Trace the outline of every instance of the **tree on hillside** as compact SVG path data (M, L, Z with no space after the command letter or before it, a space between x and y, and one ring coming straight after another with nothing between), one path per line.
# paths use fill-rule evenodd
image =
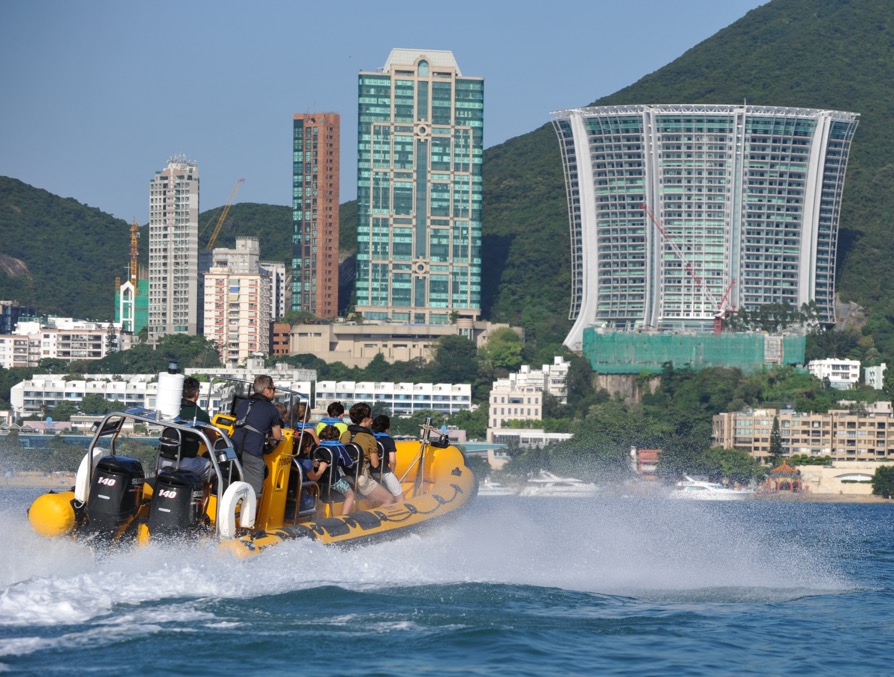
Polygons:
M72 415L75 415L79 413L78 405L74 402L65 400L57 402L57 403L52 410L51 415L54 421L70 421Z
M767 475L767 469L747 452L734 449L728 449L712 448L707 452L706 457L707 476L711 481L720 482L726 481L730 483L744 485L754 482L759 482Z
M477 379L479 364L475 344L468 338L456 335L448 335L440 338L436 343L434 351L434 367L432 377L435 383L471 383Z
M517 370L522 362L523 341L517 332L507 327L498 329L491 333L485 345L477 351L481 367L493 374L500 373L504 374Z
M875 470L872 480L872 494L882 496L885 498L890 498L894 497L894 466L881 466Z
M88 415L103 415L121 408L122 406L120 403L108 401L101 395L97 393L91 393L84 396L80 401L79 408L82 413Z

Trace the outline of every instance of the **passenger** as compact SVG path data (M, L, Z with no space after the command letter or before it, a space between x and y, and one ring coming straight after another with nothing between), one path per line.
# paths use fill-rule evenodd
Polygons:
M330 487L343 494L345 498L341 515L347 515L353 508L355 497L354 492L344 476L343 468L349 456L345 446L339 442L339 431L335 426L327 425L320 430L320 443L314 458L312 470L307 474L309 480L320 481L327 468L331 467Z
M405 501L405 496L399 480L393 471L396 464L396 444L390 433L390 417L384 414L379 414L372 420L371 431L376 439L381 452L380 459L380 472L378 473L379 481L392 495L396 503L401 503ZM378 474L373 472L374 477Z
M334 425L342 435L349 427L343 422L344 407L340 402L336 401L329 404L327 408L327 417L322 418L316 427L316 431L319 437L319 433L325 425Z
M263 457L268 436L277 442L282 439L282 421L279 412L272 402L275 392L273 381L269 375L260 375L255 378L253 385L253 393L250 398L241 401L237 406L235 414L237 419L232 437L233 443L243 467L243 479L253 487L257 496L261 495L266 468Z
M181 431L180 440L180 459L178 467L176 459L162 458L158 467L163 468L175 467L194 473L202 478L203 482L210 482L213 475L213 467L209 457L198 455L201 440L197 435ZM210 424L210 415L198 406L198 402L201 386L199 381L193 377L185 377L183 384L181 407L176 421L195 424L199 422Z
M273 403L279 413L282 427L290 427L288 417L288 410L287 406L283 403L278 401L274 401Z
M315 444L319 444L319 436L313 425L308 422L308 415L307 403L302 401L297 403L293 406L291 418L292 426L296 432L296 436L299 431L303 432L303 436L312 438Z
M394 503L394 496L371 477L371 470L379 467L378 445L375 438L369 428L372 421L370 405L363 403L356 403L349 409L349 416L352 422L346 432L342 433L340 440L344 444L352 442L358 445L362 451L361 468L357 483L357 488L361 495L377 504L386 505Z
M293 444L294 454L296 458L296 464L299 468L303 479L302 483L303 487L302 494L300 500L300 509L303 511L308 510L314 506L314 497L310 490L306 487L306 482L311 479L309 475L313 467L313 457L317 444L314 438L306 432L304 435L295 435L293 438Z

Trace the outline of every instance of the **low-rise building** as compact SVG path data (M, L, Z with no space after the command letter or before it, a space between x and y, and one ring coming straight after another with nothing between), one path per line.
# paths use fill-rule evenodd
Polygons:
M455 324L439 325L357 322L339 322L328 324L292 325L289 354L314 354L329 363L341 362L349 367L365 368L380 353L387 362L410 361L416 359L430 360L437 341L443 337L460 335L470 339L479 347L483 346L492 332L510 325L476 321L466 318L459 318ZM523 334L521 329L512 327L517 333Z
M488 430L493 429L503 428L506 422L511 420L528 421L542 421L543 391L537 387L524 385L520 386L508 379L501 379L493 383L489 398Z
M511 448L525 449L542 447L571 439L573 435L569 433L546 432L542 429L500 428L487 428L487 441L504 445Z
M36 414L44 416L50 414L57 404L64 402L78 403L87 395L96 394L106 400L120 403L122 408L139 407L154 409L156 404L158 374L87 374L81 379L70 380L60 375L38 374L13 386L10 393L12 408L18 418ZM247 368L229 368L189 369L188 373L201 379L230 378L251 381L255 375L262 372L271 375L277 385L310 395L312 382L316 380L316 370L297 369L280 363L273 368L263 368L263 361L250 359ZM221 395L217 393L212 393L210 406L207 406L208 389L206 385L202 391L200 402L204 408L212 410L219 409Z
M37 367L41 359L58 359L68 362L83 360L98 360L124 348L120 326L110 323L92 322L52 316L41 320L18 321L14 335L0 336L0 343L4 343L4 367L7 361L13 366ZM25 349L24 340L27 340L27 353ZM20 364L24 360L27 364Z
M739 449L766 463L770 458L774 424L774 419L778 419L780 444L784 458L794 455L826 456L836 461L889 461L894 458L894 416L890 402L879 402L860 411L848 410L833 410L826 413L806 413L789 410L763 409L718 414L713 417L712 446Z
M834 388L844 390L852 389L860 380L860 371L861 363L856 360L830 358L821 360L811 360L807 365L809 372L824 382L828 380L829 385Z
M355 402L365 402L371 405L378 403L385 404L394 416L409 416L418 411L431 410L450 415L472 409L471 385L467 384L370 382L340 381L318 381L316 385L315 403L318 409L325 409L329 402L340 401L347 411Z

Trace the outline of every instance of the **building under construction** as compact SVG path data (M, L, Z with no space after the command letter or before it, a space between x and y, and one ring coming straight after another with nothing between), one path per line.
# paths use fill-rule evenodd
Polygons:
M129 272L128 279L122 284L120 278L116 278L115 290L115 323L121 326L122 331L133 334L137 334L149 325L149 286L148 277L144 274L140 277L138 244L139 238L139 227L134 219L129 230L131 234Z
M625 332L599 332L589 329L584 334L582 353L595 372L601 374L623 374L660 373L668 362L678 368L686 366L695 369L714 367L737 367L747 374L776 366L804 364L806 339L804 335L779 336L760 333L728 333L652 334Z

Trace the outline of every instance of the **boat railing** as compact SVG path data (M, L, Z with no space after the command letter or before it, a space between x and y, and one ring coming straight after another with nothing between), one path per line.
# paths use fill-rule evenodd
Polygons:
M94 472L94 464L100 459L96 457L95 451L103 450L104 455L118 456L118 442L126 421L140 423L150 427L162 427L162 434L169 429L177 432L181 442L184 434L198 438L200 449L203 444L206 450L205 457L210 460L216 482L218 496L222 496L224 490L232 481L243 479L243 470L232 443L225 431L213 425L200 422L196 423L178 420L165 420L157 412L141 409L122 412L110 412L100 421L85 455L87 486L84 502L89 498L89 484ZM179 467L182 449L179 443L174 455L175 467ZM215 521L219 519L220 500L216 506ZM108 442L107 446L100 443Z
M295 508L292 521L296 523L302 519L311 516L316 513L317 507L317 503L321 500L319 483L306 478L304 474L305 470L301 463L303 459L296 454L292 460L292 471L296 477ZM306 494L314 499L309 507L302 509L302 500Z

